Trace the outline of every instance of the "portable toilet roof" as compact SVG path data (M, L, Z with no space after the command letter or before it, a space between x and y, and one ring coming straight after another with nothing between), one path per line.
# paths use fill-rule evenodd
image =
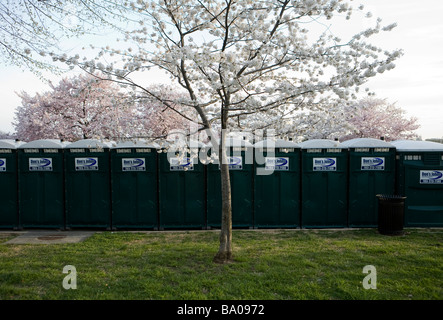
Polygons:
M395 147L394 145L383 140L371 138L356 138L354 139L348 140L341 143L339 144L342 146L350 148L391 148Z
M17 140L12 140L12 141L16 146L17 148L22 145L26 143L25 141Z
M38 149L49 148L53 148L62 149L65 147L64 143L59 140L55 139L39 139L41 140L36 140L26 143L22 144L18 146L19 149L32 148Z
M255 147L258 148L265 148L270 144L274 146L276 148L300 148L300 146L294 142L281 139L269 140L271 139L265 139L267 140L262 140L254 144Z
M154 142L149 142L145 140L135 139L137 140L129 140L116 142L112 147L113 149L124 148L152 148L159 149L160 145Z
M95 139L82 139L84 140L79 140L75 142L68 144L68 145L64 147L70 149L73 148L109 148L111 147L111 143Z
M413 151L417 152L426 151L443 152L443 144L437 143L438 142L425 141L403 140L398 140L391 142L395 147L396 147L397 151L405 151L409 152Z
M17 147L16 141L8 139L2 139L4 140L0 140L0 148L7 149L16 149Z
M61 141L62 145L65 147L71 143L70 141Z
M343 148L339 142L327 139L311 139L313 140L308 140L298 144L303 149L312 149L339 148Z

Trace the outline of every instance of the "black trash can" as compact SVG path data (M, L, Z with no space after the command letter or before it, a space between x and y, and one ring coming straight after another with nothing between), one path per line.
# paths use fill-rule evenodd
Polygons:
M404 205L406 197L398 195L386 195L380 194L377 195L378 201L378 233L386 235L403 235L404 219Z

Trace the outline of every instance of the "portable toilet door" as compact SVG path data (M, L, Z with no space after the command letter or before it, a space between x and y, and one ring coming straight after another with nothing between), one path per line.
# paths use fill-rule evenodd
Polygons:
M266 140L260 141L254 144L255 154L255 162L256 170L254 178L254 228L295 228L300 227L300 188L301 178L300 171L301 167L300 160L300 147L294 142L278 139L276 140Z
M160 230L169 229L206 229L205 175L205 167L199 160L198 153L203 144L191 142L185 146L178 143L170 144L166 143L159 151L159 226Z
M343 227L347 227L347 180L348 164L347 149L341 147L339 142L325 139L315 139L300 143L302 158L302 191L301 228L320 228Z
M65 227L64 204L64 186L63 143L58 140L37 140L23 144L18 147L18 165L19 205L19 224L20 228L55 228L62 229Z
M254 208L253 201L254 197L253 192L254 166L253 160L254 154L254 149L251 143L243 139L239 139L231 137L226 137L226 144L229 167L231 191L232 225L233 228L253 228L254 224L254 216L253 212ZM221 228L222 210L221 174L220 170L219 159L213 154L215 150L208 151L215 162L207 165L207 223L209 228Z
M18 177L17 162L17 144L12 140L0 140L0 228L14 229L18 229L18 186L17 181Z
M396 187L397 193L406 197L405 202L405 215L404 219L405 227L443 227L443 144L427 141L420 141L398 140L391 142L396 148L397 158L397 180Z
M137 228L142 229L158 229L158 176L157 153L159 145L138 140L133 140L118 142L116 146L111 148L111 175L112 197L112 228L115 229Z
M349 148L349 167L348 224L349 227L377 227L378 223L378 200L376 196L379 194L393 195L395 190L395 159L396 151L395 146L385 141L371 138L356 138L341 143L341 146Z
M66 172L65 176L66 216L66 228L104 228L109 230L111 227L111 196L110 173L109 143L93 139L83 139L70 144L65 147L65 168Z

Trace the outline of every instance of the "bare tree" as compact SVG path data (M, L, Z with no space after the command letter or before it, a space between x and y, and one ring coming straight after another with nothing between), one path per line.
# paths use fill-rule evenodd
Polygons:
M72 0L67 1L59 0L2 0L0 4L0 61L32 71L43 79L42 71L45 70L61 74L62 70L60 65L55 65L52 58L53 54L62 52L61 45L63 40L88 34L100 34L102 26L116 27L115 23L111 25L106 18L111 11L114 18L119 19L124 17L119 15L122 8L119 1L94 1Z

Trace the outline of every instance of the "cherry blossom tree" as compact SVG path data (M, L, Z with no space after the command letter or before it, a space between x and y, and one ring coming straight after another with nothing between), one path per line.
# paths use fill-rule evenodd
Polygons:
M186 130L195 115L189 110L181 110L179 106L171 110L157 100L149 96L139 96L135 98L126 91L122 91L118 85L112 82L104 80L98 80L96 76L86 75L62 79L57 86L51 85L50 91L32 96L25 92L19 94L22 100L22 105L16 109L16 121L14 125L19 138L28 141L39 139L47 139L54 138L72 141L89 138L109 138L113 139L148 138L152 140L166 138L170 130L177 129ZM150 90L163 99L176 99L179 94L171 87L161 85L151 86Z
M340 138L341 141L357 138L374 138L378 139L382 137L387 141L392 141L402 139L416 139L420 137L415 132L420 126L416 117L407 118L406 111L399 107L394 103L389 103L387 99L373 98L367 98L361 100L347 108L344 116L354 129L351 133Z
M109 45L99 49L95 58L60 55L52 55L54 60L60 59L91 73L99 70L105 74L105 78L133 88L137 91L158 100L170 110L178 111L177 106L193 109L198 115L198 129L206 131L209 137L214 137L213 128L217 125L222 129L220 142L216 139L210 140L221 161L222 201L222 221L219 250L213 261L223 263L232 260L232 222L229 172L225 146L227 130L247 121L252 128L257 118L261 128L273 125L277 132L287 117L301 110L314 110L325 104L339 105L343 101L352 98L356 90L366 82L368 78L395 67L395 60L401 56L401 50L387 51L368 43L371 36L394 28L395 24L384 26L379 18L376 24L343 40L333 33L333 23L346 23L355 11L347 0L275 0L271 1L249 0L213 0L209 1L159 0L145 1L125 1L128 18L122 38L127 45ZM135 74L154 69L164 70L186 93L186 97L180 97L176 100L162 99Z
M25 92L18 94L22 100L22 105L17 108L14 124L18 138L24 141L29 141L39 139L61 139L72 141L89 138L105 138L131 136L139 129L134 106L122 91L118 85L108 81L99 81L95 76L81 75L77 77L62 79L57 86L51 85L50 91L32 96Z
M295 140L302 141L312 139L337 139L343 141L355 138L366 137L377 138L384 137L386 141L391 141L401 139L415 139L420 138L414 131L420 128L416 117L406 118L406 112L394 103L390 103L385 99L369 97L337 106L324 105L320 110L305 112L300 112L296 117L286 120L287 125L287 135L292 135Z
M186 133L190 126L199 117L193 110L179 105L174 102L179 100L183 93L180 93L171 86L161 85L154 85L147 89L155 95L151 96L143 95L137 98L135 103L137 114L137 119L141 129L137 132L137 136L142 136L154 140L167 138L171 130L179 130ZM170 106L164 104L167 100Z
M293 124L295 138L296 136L300 141L315 139L328 139L333 140L338 139L342 136L351 132L354 128L344 117L342 112L339 111L334 114L328 114L324 112L320 112L304 113L297 117Z
M355 128L347 119L346 108L342 105L335 105L325 104L327 105L317 106L315 109L307 111L300 111L288 117L283 117L278 123L279 130L278 135L282 138L289 138L296 142L300 142L312 139L327 139L334 140L339 138L352 132Z

